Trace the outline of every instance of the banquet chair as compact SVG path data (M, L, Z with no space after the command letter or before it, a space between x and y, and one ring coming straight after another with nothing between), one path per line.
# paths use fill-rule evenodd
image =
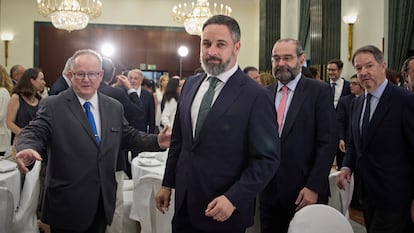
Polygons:
M130 218L140 222L141 226L141 233L167 233L171 232L171 222L173 214L174 206L173 202L174 198L173 192L171 198L170 206L168 211L164 214L160 213L156 208L155 200L155 196L161 186L162 178L160 175L152 174L148 174L136 180L136 183L134 179L134 189L133 198L134 204L131 209Z
M8 188L4 187L0 187L0 232L9 233L11 232L12 223L14 215L14 204L13 197L11 192Z
M27 173L26 173L18 209L15 213L14 219L13 220L12 233L38 233L39 231L36 212L37 207L39 198L40 187L39 182L39 175L41 167L41 161L36 161L32 169Z
M336 183L336 178L339 174L339 171L335 172L334 172L329 175L329 180L330 192L331 194L329 198L328 205L336 209L342 213L343 215L349 219L349 208L352 198L354 186L354 176L352 175L350 183L346 182L347 181L344 182L345 190L339 189L339 188Z
M291 221L289 226L288 233L353 233L353 229L348 220L344 215L334 208L330 206L321 204L313 204L304 207L296 213L294 217Z

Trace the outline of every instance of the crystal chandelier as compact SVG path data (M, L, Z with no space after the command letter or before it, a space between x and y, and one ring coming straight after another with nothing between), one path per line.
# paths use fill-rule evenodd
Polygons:
M87 25L90 19L96 18L101 15L102 7L102 2L99 0L37 0L38 9L40 14L46 17L50 17L53 25L59 29L63 29L68 31L84 29Z
M214 15L220 14L230 16L232 9L227 5L220 4L220 6L216 3L213 4L213 10L210 9L210 5L208 0L197 0L195 4L193 1L190 5L186 3L175 5L173 9L174 20L180 23L183 23L187 32L192 35L201 35L203 23L209 18Z

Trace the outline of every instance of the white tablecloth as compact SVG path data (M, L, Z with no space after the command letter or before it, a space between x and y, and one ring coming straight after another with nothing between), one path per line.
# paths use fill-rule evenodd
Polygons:
M0 172L0 186L8 188L11 192L13 196L14 202L14 210L18 207L20 199L21 185L21 177L20 173L16 167L15 169L5 172ZM7 162L7 166L9 165L10 161L6 160L0 160L0 167L5 165Z
M167 152L144 152L132 160L131 166L132 175L134 184L132 205L130 214L130 218L137 221L140 221L143 232L147 231L152 232L171 232L171 221L174 210L174 192L172 192L169 211L164 216L155 208L155 195L159 188L155 188L160 185L162 177L164 176L165 164L167 157ZM151 176L159 178L149 179L152 184L143 185L143 182L140 182L140 178ZM140 197L138 201L134 199ZM136 186L140 183L138 187Z

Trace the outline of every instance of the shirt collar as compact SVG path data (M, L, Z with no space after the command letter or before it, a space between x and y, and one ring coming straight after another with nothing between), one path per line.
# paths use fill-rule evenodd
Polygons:
M289 90L294 92L296 88L298 83L302 76L302 75L301 71L293 80L289 81L286 85L289 89ZM279 80L278 82L278 87L277 91L279 92L283 86L285 84L282 84Z
M90 102L92 107L96 109L97 109L98 105L98 96L96 92L92 97L91 99L87 100L84 99L78 96L77 97L81 105L82 107L86 101L89 101Z
M217 77L221 82L226 83L233 74L237 71L238 67L238 66L236 63L232 68L227 71L224 72L216 76L212 75L208 73L207 74L207 78L211 76Z
M370 93L370 94L378 99L381 97L388 83L388 81L386 78L383 83L376 89ZM365 95L366 97L367 93L365 90Z

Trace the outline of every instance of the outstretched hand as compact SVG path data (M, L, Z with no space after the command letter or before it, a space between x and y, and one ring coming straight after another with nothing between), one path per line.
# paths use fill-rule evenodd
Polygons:
M35 160L43 161L39 153L36 151L32 149L24 149L16 154L16 160L17 166L19 170L22 174L26 174L30 170L26 167L28 166L35 162Z

